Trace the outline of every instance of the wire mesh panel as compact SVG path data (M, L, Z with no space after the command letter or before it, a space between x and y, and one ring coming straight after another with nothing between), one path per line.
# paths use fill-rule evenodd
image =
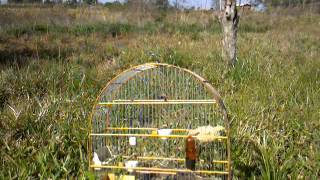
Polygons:
M173 179L179 177L183 179L207 178L230 179L230 157L229 128L226 110L220 96L210 84L204 79L191 71L167 64L149 63L128 69L109 82L101 92L93 109L91 123L90 121L91 132L89 136L89 153L90 167L97 173L132 174L138 179ZM187 169L186 164L186 140L189 136L196 139L196 162L195 169ZM205 133L209 128L213 133ZM214 133L218 127L221 131Z

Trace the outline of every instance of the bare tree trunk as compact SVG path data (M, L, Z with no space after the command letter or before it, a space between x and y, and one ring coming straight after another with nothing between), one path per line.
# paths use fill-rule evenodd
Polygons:
M220 22L222 26L223 32L223 38L222 42L223 46L222 55L223 59L231 65L235 65L236 61L236 53L237 33L239 20L239 16L237 12L236 5L236 1L234 0L224 0L225 4L224 5L224 10L223 10L221 15L220 16Z

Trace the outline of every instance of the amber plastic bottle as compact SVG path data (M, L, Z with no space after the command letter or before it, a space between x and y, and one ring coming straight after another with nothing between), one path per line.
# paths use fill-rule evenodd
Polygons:
M196 143L193 137L189 135L186 140L186 168L191 170L195 170L195 166L197 157L196 152Z

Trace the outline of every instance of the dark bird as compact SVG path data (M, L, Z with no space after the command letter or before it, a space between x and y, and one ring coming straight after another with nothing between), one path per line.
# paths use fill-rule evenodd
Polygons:
M162 93L163 94L160 94L158 98L161 99L162 99L166 101L168 100L168 98L166 94Z

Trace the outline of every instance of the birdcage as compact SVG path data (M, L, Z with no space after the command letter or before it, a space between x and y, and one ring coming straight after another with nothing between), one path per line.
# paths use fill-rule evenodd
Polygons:
M204 78L189 70L172 65L159 63L148 63L133 67L123 72L114 78L104 87L99 95L93 108L90 124L89 143L89 168L100 176L106 176L110 179L119 179L119 177L130 177L134 179L180 179L222 179L231 179L229 125L227 112L223 102L218 93ZM195 148L194 155L196 156L193 168L189 168L187 162L187 138L192 138L195 142Z

